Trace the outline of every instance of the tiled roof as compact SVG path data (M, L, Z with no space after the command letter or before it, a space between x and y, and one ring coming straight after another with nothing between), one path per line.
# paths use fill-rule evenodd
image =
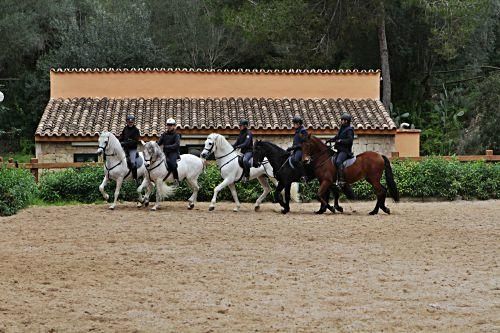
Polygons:
M263 129L276 130L292 128L291 120L294 115L301 115L307 128L318 129L335 129L339 127L341 113L348 112L353 118L353 126L358 129L392 130L397 128L380 101L368 99L363 100L305 99L225 98L141 99L75 98L71 99L51 99L46 107L35 134L42 136L93 136L105 130L117 133L121 131L126 115L131 114L136 115L136 124L144 136L155 136L161 134L165 129L166 118L174 117L181 129L210 129L215 131L223 129L237 129L239 120L244 117L249 120L251 129Z
M322 69L294 69L284 70L274 69L270 70L264 69L216 69L172 68L133 68L129 69L125 68L65 68L52 68L51 71L58 73L104 73L137 72L171 72L194 73L230 73L239 74L243 73L260 74L372 74L379 73L381 70L359 70L355 69L351 70L347 69L334 70Z

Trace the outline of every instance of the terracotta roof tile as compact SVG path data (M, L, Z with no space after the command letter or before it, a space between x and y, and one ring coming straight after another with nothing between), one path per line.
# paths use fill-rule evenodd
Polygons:
M372 70L342 69L338 70L332 69L331 70L325 69L290 69L286 70L270 69L211 69L189 68L115 68L52 68L50 71L60 73L69 73L78 72L91 73L95 72L102 73L135 72L172 72L195 73L230 73L239 74L243 73L262 74L342 74L370 74L379 73L381 70Z
M301 99L243 98L231 97L221 98L146 99L142 98L134 99L83 98L61 99L52 99L48 102L35 134L42 136L93 136L105 130L117 133L121 131L126 115L131 114L136 115L136 124L144 136L157 136L166 130L165 121L170 117L175 118L181 129L237 129L239 120L243 118L249 119L251 128L273 130L292 129L291 119L295 115L300 115L309 129L338 129L340 122L340 115L347 111L353 118L353 126L358 129L370 129L385 130L396 129L395 124L380 101L368 99L363 100L333 99Z

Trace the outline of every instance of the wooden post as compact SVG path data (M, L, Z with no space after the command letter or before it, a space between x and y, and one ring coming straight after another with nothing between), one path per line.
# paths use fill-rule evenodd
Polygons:
M33 168L33 165L30 169L31 172L34 177L36 182L38 183L39 177L39 173L38 168ZM38 159L36 158L31 158L30 161L31 164L35 164L38 163Z
M391 158L396 159L394 158L399 158L399 152L391 152Z

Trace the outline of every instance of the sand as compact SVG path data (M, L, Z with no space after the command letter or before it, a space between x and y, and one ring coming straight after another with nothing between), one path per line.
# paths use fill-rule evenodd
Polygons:
M261 212L255 213L251 204L244 204L239 214L232 212L233 203L219 203L214 212L208 212L208 203L201 203L192 211L186 210L186 203L164 202L160 211L152 212L135 208L134 203L121 203L114 212L107 210L107 205L87 205L56 207L31 207L14 216L0 218L0 332L233 332L237 331L280 332L330 332L427 331L500 332L500 201L405 203L388 202L392 215L367 216L374 202L355 202L344 206L346 214L313 215L318 204L292 204L292 213L283 217L275 204L264 204Z

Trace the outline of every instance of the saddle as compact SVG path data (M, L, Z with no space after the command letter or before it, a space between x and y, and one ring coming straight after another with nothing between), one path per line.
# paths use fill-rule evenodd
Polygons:
M136 166L138 170L142 165L143 165L144 161L143 159L137 151L136 156ZM129 154L130 153L126 152L126 160L128 168L131 169L131 165L132 165Z
M241 168L244 168L244 164L243 159L244 155L239 155L238 158L238 163ZM250 162L250 168L253 164L253 158L251 158L249 162Z
M345 169L349 167L353 164L354 164L356 160L356 156L351 155L349 158L342 163L343 168ZM337 158L337 153L336 153L332 156L331 160L333 164L335 164L336 156Z
M299 166L295 165L294 164L294 163L292 159L292 156L291 156L289 157L288 157L287 161L289 165L292 169L294 169Z

